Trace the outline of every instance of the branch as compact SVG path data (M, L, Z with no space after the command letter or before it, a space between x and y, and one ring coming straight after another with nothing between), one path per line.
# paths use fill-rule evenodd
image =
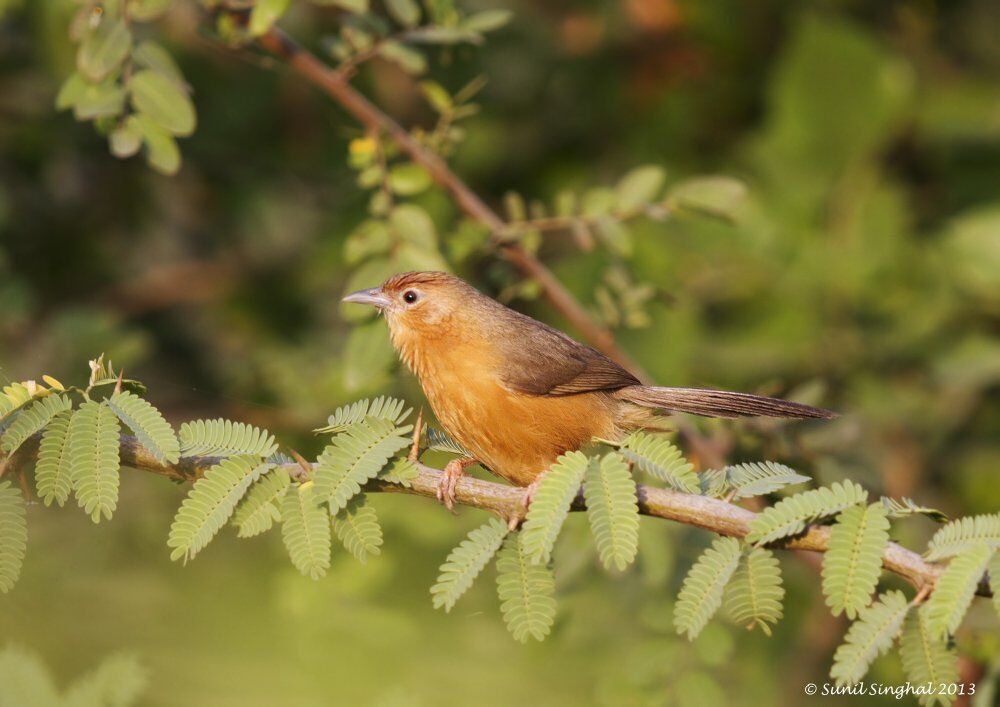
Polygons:
M425 146L398 123L351 86L344 74L329 66L278 29L272 28L256 40L262 48L286 62L288 66L327 94L367 129L385 132L410 159L424 168L435 182L449 193L459 208L468 216L489 228L502 256L528 277L537 282L548 302L573 325L591 345L643 378L642 370L630 356L617 345L611 332L593 320L584 308L543 263L517 243L505 242L501 237L507 226L503 219L458 177L441 157Z
M640 514L674 521L727 536L742 538L747 534L749 525L757 514L724 501L640 484L637 488ZM523 512L522 501L524 489L465 476L459 480L456 491L456 503L493 512L505 519L518 516ZM160 463L132 437L122 434L121 459L123 465L165 476L176 481L193 481L220 459L213 457L197 457L185 458L175 465ZM918 554L890 541L884 552L882 562L885 569L903 578L919 591L931 589L944 568L940 565L927 562ZM402 493L435 498L442 471L417 462L418 473L408 487L380 479L371 480L363 487L365 492ZM830 527L811 525L801 535L775 543L773 547L821 552L827 551L830 535ZM581 493L573 502L572 511L586 510ZM981 583L978 594L990 596L988 587ZM286 466L292 473L302 471L296 463Z

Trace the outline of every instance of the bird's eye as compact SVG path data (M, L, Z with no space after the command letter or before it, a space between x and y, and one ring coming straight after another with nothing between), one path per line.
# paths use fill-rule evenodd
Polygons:
M417 301L418 295L415 291L411 290L407 290L403 295L403 299L406 303L411 304Z

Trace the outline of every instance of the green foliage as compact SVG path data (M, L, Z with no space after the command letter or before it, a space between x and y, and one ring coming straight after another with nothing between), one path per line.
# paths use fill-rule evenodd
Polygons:
M146 690L148 682L148 676L146 671L135 657L127 654L114 654L104 659L96 668L80 677L68 687L64 700L65 707L95 707L99 706L124 707L135 704Z
M588 517L599 556L605 568L623 571L634 561L638 548L639 515L635 482L627 464L620 454L612 452L599 459L593 459L585 466L584 491Z
M375 508L369 503L366 494L359 494L351 499L331 520L334 533L344 546L359 562L364 563L368 556L376 556L380 554L383 540L381 528Z
M895 519L915 515L923 515L939 523L945 523L949 520L947 515L940 510L916 504L913 500L907 497L903 497L899 500L889 497L882 496L881 501L887 510L889 518Z
M428 449L438 451L454 454L459 456L472 458L472 456L466 449L453 438L444 431L428 426L426 429L426 444Z
M419 471L415 463L407 457L401 457L390 461L388 465L384 467L378 476L383 480L399 484L407 488L411 486L411 481L418 476Z
M368 418L387 420L398 426L402 424L411 412L412 408L405 408L406 402L400 399L385 396L381 396L374 399L365 399L340 407L329 417L327 426L313 430L318 433L330 433L335 434L345 431Z
M643 207L657 199L665 179L665 173L662 167L654 165L645 165L633 169L624 175L618 182L616 188L617 208L619 212L627 213Z
M507 536L497 556L497 589L504 621L515 640L525 644L530 638L541 641L549 634L556 615L555 584L553 573L547 566L532 564L519 541L519 534L513 533Z
M67 410L57 413L45 428L40 444L35 470L35 477L37 492L47 507L54 499L60 507L66 502L72 489L71 461L68 455L68 434L72 412Z
M122 422L131 429L139 441L159 462L174 464L180 459L180 449L178 440L172 428L159 411L147 401L128 391L115 392L106 402Z
M244 455L268 457L277 451L278 446L269 431L247 424L219 418L212 420L197 420L183 423L180 428L179 435L180 452L182 456L223 456Z
M727 176L704 176L686 180L671 187L663 205L670 211L688 211L732 222L737 220L742 208L747 202L747 188L742 182Z
M574 451L561 455L556 461L542 476L529 508L521 531L520 540L522 551L533 564L548 563L556 540L588 467L589 461L584 454Z
M327 510L320 504L323 499L315 490L315 485L310 481L290 489L281 500L282 530L283 540L293 564L302 574L315 580L324 576L330 565L331 541L331 525Z
M765 548L753 548L748 552L744 552L737 569L726 587L724 598L727 611L732 619L749 630L759 626L766 635L771 636L770 624L776 623L782 617L783 611L782 603L785 595L779 562L772 552Z
M44 397L34 401L24 408L13 420L0 437L0 450L11 456L28 438L39 432L58 414L71 408L71 401L66 396L56 394Z
M440 566L437 580L430 590L434 608L444 608L447 613L462 595L471 587L475 579L497 552L509 532L508 524L498 519L492 519L486 523L472 530L464 540L450 552L444 563Z
M955 650L949 646L947 639L936 637L928 630L926 603L916 611L911 611L908 615L900 639L899 651L904 672L908 681L916 685L929 684L935 686L960 682L958 656ZM945 694L936 693L929 695L917 695L920 705L928 706L938 704L947 706L955 699Z
M957 519L945 525L936 532L929 543L925 557L931 561L937 561L958 555L978 544L985 543L994 548L1000 547L1000 513L994 513Z
M253 457L240 457L227 458L209 469L196 481L180 507L171 526L167 544L172 550L170 559L193 559L212 539L229 519L240 500L250 486L271 466Z
M904 620L910 608L910 604L902 592L895 590L880 595L877 601L859 611L859 617L851 626L846 634L844 643L837 649L830 675L839 685L853 685L863 678L872 662L881 654L889 650L899 633Z
M110 520L117 505L119 484L119 420L106 402L86 401L76 411L70 420L67 435L65 455L70 464L70 473L78 504L98 524L102 517Z
M620 451L628 460L653 477L668 484L677 490L690 493L697 493L699 488L698 478L691 465L683 456L680 450L664 435L657 435L638 431L630 434L622 444Z
M854 505L865 503L868 497L867 491L853 481L839 482L831 486L803 492L787 498L758 514L751 522L746 541L759 546L781 538L797 534L803 531L807 524L822 518L832 516Z
M822 576L822 586L826 601L835 616L843 612L851 619L855 618L860 610L868 604L878 582L882 565L882 554L889 540L889 525L887 508L881 503L874 503L868 506L852 506L841 513L831 531L828 547L823 559Z
M790 485L808 482L810 478L799 474L785 465L768 461L737 464L729 466L722 470L722 488L713 489L715 495L732 493L735 500L768 494Z
M6 593L12 588L19 576L26 550L27 538L26 512L24 500L20 491L8 481L0 481L0 593Z
M332 514L344 508L349 499L358 493L365 482L376 476L394 454L409 444L410 440L405 436L410 430L410 426L398 427L392 418L374 417L369 416L360 422L356 422L343 431L335 435L331 444L326 447L320 456L313 477L318 497L329 502Z
M12 707L50 707L62 703L52 677L45 665L36 656L13 644L7 644L0 652L0 704Z
M978 585L995 550L993 546L985 542L980 542L966 548L950 561L944 572L938 578L930 598L927 603L927 629L933 637L942 637L957 630L962 621L976 591Z
M281 518L280 508L281 500L287 491L291 481L288 470L278 465L264 474L249 489L233 514L232 524L238 528L238 537L247 538L258 535L270 529L275 522L280 522Z
M741 554L741 545L737 539L719 536L714 540L712 546L704 551L686 575L674 609L674 625L678 634L686 633L689 640L694 640L721 605L726 586L738 566Z

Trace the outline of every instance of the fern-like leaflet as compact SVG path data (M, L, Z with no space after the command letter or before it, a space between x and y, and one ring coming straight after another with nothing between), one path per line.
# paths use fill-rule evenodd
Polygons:
M717 537L710 548L704 551L689 571L683 582L674 611L674 625L678 634L686 633L689 640L693 640L700 632L720 607L726 586L738 565L741 553L740 543L736 539L728 537Z
M606 569L624 570L634 561L638 548L639 515L636 486L628 465L618 452L610 452L599 460L594 459L585 467L584 492L589 522L601 562Z
M359 494L351 499L344 508L331 518L333 531L344 546L359 562L364 563L368 556L376 556L380 554L383 540L382 531L375 508L369 503L365 494Z
M362 485L378 474L396 452L409 445L410 441L405 435L413 428L409 426L397 427L393 420L376 417L370 417L351 426L334 437L332 443L326 447L320 456L313 477L318 497L329 502L331 513L336 513L344 507L350 498L360 492Z
M516 640L524 644L531 638L541 641L550 631L556 614L555 585L553 573L548 566L532 564L520 544L518 534L509 534L497 556L497 588L502 613L506 626Z
M475 579L497 552L509 531L507 523L497 519L492 519L486 523L472 530L468 535L457 547L453 549L439 569L439 574L436 582L430 589L434 608L444 608L447 613L462 595L471 587Z
M887 511L890 518L895 519L915 515L923 515L939 523L947 523L949 519L945 513L937 509L919 505L911 499L907 497L903 497L898 500L890 497L883 496L881 499L882 504L886 506Z
M266 473L250 487L233 514L232 524L238 528L237 535L242 538L254 537L270 529L274 523L281 521L280 503L291 482L289 474L285 468L279 466Z
M930 684L934 686L959 682L958 656L955 650L949 646L947 639L933 637L927 626L927 612L925 603L919 610L910 612L906 620L900 639L899 652L904 672L908 681L916 685ZM948 705L953 701L954 696L950 696L944 691L935 691L930 694L917 695L918 702L926 707L937 704Z
M831 486L803 492L786 498L757 515L751 522L746 540L759 546L781 538L797 534L803 531L808 523L837 514L852 506L867 502L868 494L860 485L850 481L845 481Z
M405 457L402 457L392 460L378 473L378 477L388 482L394 483L409 488L413 479L418 476L419 471L415 463L411 460Z
M926 605L928 628L932 636L939 637L955 632L961 623L976 591L977 587L995 550L991 545L984 541L966 548L961 554L952 559L942 574L938 577L932 594Z
M827 603L835 616L843 612L851 619L855 618L860 610L868 604L877 584L881 570L883 552L889 540L889 529L888 512L884 504L876 502L868 506L852 506L841 513L832 529L822 568L822 587Z
M47 507L54 501L60 506L64 505L72 490L71 462L68 453L68 435L72 411L66 410L56 414L45 428L39 447L35 476L37 492Z
M724 490L732 494L733 500L754 497L774 492L786 486L804 483L810 481L809 477L801 475L785 465L769 461L744 463L728 466L723 470L724 480Z
M330 565L331 541L331 526L327 509L320 505L323 499L315 491L315 486L311 481L288 490L281 500L282 530L283 540L293 564L302 574L315 580L324 576Z
M630 434L621 445L620 452L641 470L679 491L691 493L697 493L699 489L698 477L692 466L683 456L680 450L665 436L636 431Z
M358 401L350 405L339 407L328 419L328 425L313 431L319 433L339 433L368 418L387 420L397 426L401 425L413 409L404 409L405 404L404 400L382 396L373 400L367 399Z
M225 459L213 466L196 482L178 510L171 527L167 542L168 547L173 548L170 559L193 559L212 539L229 519L238 503L252 483L270 468L255 457L242 456Z
M520 541L524 552L533 564L548 563L552 550L561 528L569 512L571 504L579 489L589 462L585 455L577 451L562 454L551 467L542 475L535 494L529 507L520 537Z
M135 435L138 440L159 462L174 464L180 459L179 442L172 428L153 405L129 391L120 391L113 394L106 402L119 418Z
M429 426L425 429L427 449L443 452L465 457L473 457L468 451L452 437L445 432Z
M56 394L44 397L36 400L24 408L4 431L0 439L0 450L9 455L13 454L26 440L43 429L56 415L71 408L71 401L65 396Z
M69 422L65 455L70 460L72 481L78 503L96 524L103 517L110 520L117 505L119 485L119 426L118 419L105 401L100 403L91 400L83 403L75 412Z
M0 481L0 593L6 593L13 587L19 575L26 551L27 537L26 512L24 500L20 490L7 481Z
M275 442L274 437L267 431L248 424L219 418L208 420L198 420L182 423L179 432L180 452L182 456L216 456L223 457L241 455L268 457L277 451L278 446Z
M928 545L928 551L924 554L929 561L937 561L958 555L968 548L979 543L984 542L994 548L1000 547L1000 513L994 513L956 519L942 527L935 533Z
M727 585L725 593L725 605L730 616L734 621L750 630L758 625L766 635L771 636L770 624L775 623L782 617L783 611L782 603L785 593L783 586L779 562L772 552L764 548L755 548L743 555L736 571Z
M904 594L896 589L880 595L877 601L859 611L859 617L850 627L845 637L845 641L836 651L830 675L839 685L853 685L863 678L872 662L881 654L889 650L899 633L910 606Z

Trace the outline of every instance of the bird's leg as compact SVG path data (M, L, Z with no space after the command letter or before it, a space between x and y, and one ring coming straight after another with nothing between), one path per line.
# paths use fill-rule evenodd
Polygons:
M518 526L525 519L528 510L537 492L541 482L547 472L541 472L529 485L524 488L524 493L520 502L522 511L513 513L508 520L508 526L511 531L516 530Z
M468 457L459 457L448 462L442 473L439 483L436 495L438 500L442 502L448 510L453 510L455 501L457 483L464 474L465 467L478 463L475 459Z

